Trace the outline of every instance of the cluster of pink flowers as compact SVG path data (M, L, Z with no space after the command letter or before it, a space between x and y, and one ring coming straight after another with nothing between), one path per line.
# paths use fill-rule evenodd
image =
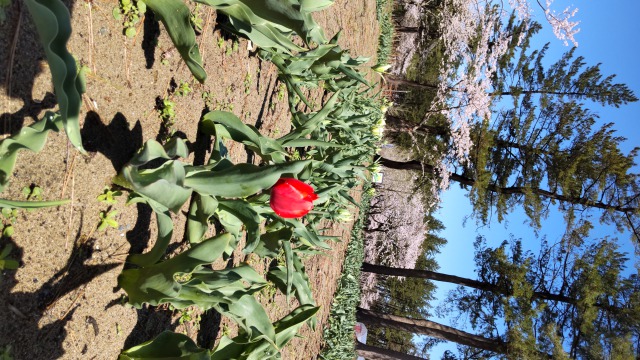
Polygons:
M578 8L573 8L569 7L565 8L561 14L558 14L550 8L552 0L546 0L546 9L544 9L547 20L552 27L554 33L557 38L563 41L565 46L568 46L568 41L572 42L574 46L579 46L574 36L581 30L577 26L579 25L579 21L571 21L575 16L578 11Z
M465 164L473 143L470 138L470 127L474 122L490 121L495 102L491 79L498 70L498 61L508 50L513 34L505 33L501 27L510 14L500 6L496 6L489 0L451 0L444 3L443 17L441 22L444 45L444 62L448 64L459 63L459 67L441 66L440 82L436 99L432 106L432 111L438 111L445 115L449 121L451 130L451 141L448 152L441 155L439 168L441 177L440 183L434 184L433 190L436 197L440 189L445 189L449 186L448 171L452 163ZM579 31L576 27L579 23L571 20L578 10L567 8L560 15L551 10L552 0L546 0L546 7L537 2L543 11L556 36L566 44L568 40L577 45L574 36ZM534 11L527 0L509 0L509 4L521 20L529 19ZM515 39L518 43L523 39Z

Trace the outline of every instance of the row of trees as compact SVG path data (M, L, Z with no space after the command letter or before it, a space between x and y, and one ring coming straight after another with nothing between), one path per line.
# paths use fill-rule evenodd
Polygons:
M472 358L488 358L496 354L523 359L549 358L610 359L634 359L639 355L640 327L640 279L636 274L623 276L627 259L619 250L616 242L608 239L592 242L585 241L580 234L573 233L568 241L578 242L569 253L561 244L549 245L544 241L538 255L523 251L521 240L506 241L496 249L488 248L483 237L476 240L476 271L478 279L465 278L433 271L386 267L365 263L361 269L365 272L456 284L460 286L445 300L444 312L467 318L477 335L418 317L398 316L390 312L362 309L358 309L358 320L367 324L374 324L454 342L463 346L463 354L474 354Z
M625 152L620 148L625 138L616 134L612 122L602 121L590 106L618 107L639 100L628 86L615 82L615 76L602 74L599 64L590 66L572 49L550 65L547 59L548 45L538 50L531 49L531 37L539 31L540 25L513 15L498 29L479 25L476 31L491 29L500 33L493 37L480 34L474 40L493 39L510 34L508 45L487 77L491 85L483 90L490 101L491 116L474 114L467 130L471 144L460 157L460 128L452 125L450 107L474 106L469 97L470 83L444 83L432 74L387 78L391 85L412 91L406 98L416 102L416 93L429 102L420 115L402 104L387 117L388 137L393 140L403 139L413 155L413 160L398 161L379 156L378 161L387 168L418 172L426 184L441 183L443 177L467 190L476 219L483 224L502 220L516 208L523 208L533 229L540 229L544 218L557 211L564 218L565 228L557 229L558 242L551 244L543 239L524 239L541 243L538 253L523 250L522 239L512 238L496 248L488 247L484 238L476 238L476 279L435 272L436 267L408 269L365 263L362 271L409 284L408 279L457 284L458 288L449 294L440 311L454 318L467 319L468 325L464 330L431 321L429 312L403 313L384 306L358 309L358 321L409 334L424 334L437 341L450 341L458 344L459 354L447 353L445 359L484 359L494 357L514 359L558 358L587 359L640 359L640 276L625 269L629 259L619 249L618 239L609 237L591 238L594 223L612 224L640 244L640 183L635 164L638 148ZM360 354L383 359L413 359L427 355L419 346L394 348L376 338L383 350L359 344ZM429 56L441 58L442 44L427 43L432 52L424 59L436 63ZM442 163L433 157L433 150L450 155ZM444 88L454 102L437 100ZM470 59L479 46L469 43ZM448 66L460 66L449 61Z

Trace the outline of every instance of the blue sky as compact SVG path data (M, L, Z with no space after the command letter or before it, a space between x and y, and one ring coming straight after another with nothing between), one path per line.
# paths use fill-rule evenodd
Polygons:
M635 92L636 96L640 96L640 23L636 20L640 11L640 1L635 0L583 1L572 2L559 0L552 5L559 13L568 5L574 5L580 9L575 18L581 21L579 27L581 31L575 36L579 44L576 55L583 55L588 66L602 63L601 70L604 75L617 74L616 82L625 83ZM473 243L477 233L485 235L491 246L497 246L512 233L521 238L533 248L539 240L534 238L533 231L526 226L526 218L520 210L510 215L505 223L478 228L474 220L470 218L463 227L465 217L472 213L465 191L460 190L456 184L452 184L451 189L442 195L442 209L437 216L447 228L440 235L449 241L437 259L442 273L474 278ZM594 105L589 107L599 113L602 122L615 122L614 127L620 134L628 139L622 146L624 151L629 151L635 146L640 146L640 102L618 108L604 108ZM543 24L543 30L535 36L533 48L538 48L548 41L552 44L546 58L553 62L569 49L556 39L548 25L541 16L541 12L537 7L535 13L539 22ZM440 359L442 353L447 349L455 349L455 345L448 344L436 347L432 353L432 359ZM550 217L543 225L543 229L557 229L562 226L557 219ZM436 297L441 300L453 287L437 283L439 288ZM620 236L626 252L633 253L633 248L626 234ZM613 229L601 226L594 231L601 234L613 233ZM549 234L548 240L552 242L562 234L558 232ZM448 324L448 319L439 319L432 319Z

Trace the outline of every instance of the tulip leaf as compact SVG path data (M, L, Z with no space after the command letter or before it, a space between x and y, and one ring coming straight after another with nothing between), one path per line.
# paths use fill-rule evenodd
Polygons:
M269 231L261 235L260 242L254 251L254 253L258 255L262 258L267 257L276 258L279 254L282 247L282 243L289 242L293 234L292 230L285 227L275 231Z
M244 251L245 254L251 253L257 247L260 240L260 226L261 220L258 214L247 201L241 200L220 200L218 209L226 211L236 217L246 228L246 245Z
M24 0L29 12L34 21L42 45L43 45L51 73L56 96L58 102L60 115L67 135L72 145L81 152L86 153L82 145L79 122L79 116L82 99L81 95L85 88L83 76L77 72L76 61L68 51L66 46L71 34L70 12L61 0Z
M274 345L276 340L275 334L275 330L265 310L259 302L252 296L246 295L230 303L220 303L216 308L217 311L234 320L243 331L249 341L252 342L263 339Z
M309 11L304 11L296 1L270 0L255 1L249 0L195 0L199 2L214 7L218 11L223 13L229 17L232 26L231 30L248 38L258 46L265 48L276 49L282 52L291 53L304 50L292 41L291 36L294 32L303 39L306 45L313 41L319 45L327 42L321 27L313 19L310 12L328 5L323 3L319 6L305 6Z
M138 196L133 196L128 203L147 203L156 215L156 219L158 231L156 240L151 250L143 254L132 254L127 258L127 262L141 267L153 265L159 261L165 253L173 234L173 223L169 209L149 198Z
M279 178L286 174L295 175L303 171L305 167L309 165L310 161L295 161L286 163L263 166L259 167L251 164L238 164L230 168L219 171L195 171L187 174L184 185L201 194L217 196L223 196L231 198L236 197L247 197L272 186L277 182Z
M191 195L191 190L184 187L185 170L184 164L178 161L168 160L176 156L185 157L189 154L184 143L180 138L174 138L164 146L153 140L147 141L139 152L122 168L122 178L127 181L124 183L113 180L120 185L127 187L148 198L152 199L163 206L174 212L178 212ZM152 169L139 170L140 167L156 159L168 159L163 164L156 168Z
M245 124L236 116L230 112L222 111L213 111L204 115L201 121L203 128L210 129L212 126L217 129L221 125L226 130L226 134L233 140L242 143L257 154L266 161L274 160L277 163L284 162L286 152L276 140L261 135L255 127ZM219 137L221 133L219 130L214 132ZM210 125L211 122L219 125Z
M320 111L313 115L313 116L290 133L277 140L282 144L291 140L305 137L315 130L316 127L320 125L321 122L325 120L328 115L333 111L337 102L339 98L340 92L336 92L324 105Z
M139 309L144 302L154 306L165 303L173 305L176 309L182 309L195 304L204 310L223 304L234 303L242 297L257 291L266 285L265 281L249 266L244 266L223 270L212 270L203 266L211 263L221 256L233 237L229 234L223 234L216 237L202 241L186 251L168 260L140 268L124 270L118 278L118 285L127 292L129 303Z
M16 201L12 200L0 199L0 208L25 209L34 209L64 205L71 201L67 199L63 200L43 201Z
M0 192L2 192L8 184L11 175L16 162L18 151L24 149L37 153L43 149L49 132L52 131L58 132L62 126L62 118L57 114L48 111L42 119L27 127L23 127L20 132L10 137L0 140Z
M245 334L241 334L233 339L223 336L212 354L211 360L261 360L280 359L279 349L285 346L298 332L305 322L316 314L319 308L308 305L303 305L294 310L288 315L272 324L275 330L275 347L265 340L253 342L249 342Z
M331 249L328 245L322 241L314 231L310 231L303 223L298 220L291 218L281 218L282 223L283 222L292 228L294 233L303 244L311 247L315 247L325 249Z
M314 306L315 304L310 286L309 278L305 273L305 269L300 259L295 253L295 251L291 251L289 243L289 255L287 255L287 261L286 266L277 266L270 269L267 274L267 279L271 281L286 295L294 294L301 305L309 304ZM287 253L286 244L284 244L285 254Z
M176 48L187 65L193 75L199 82L203 83L206 79L207 75L203 67L203 62L196 41L196 36L190 21L191 14L189 9L182 0L144 0L144 2L158 17L164 25L168 32Z
M123 351L119 356L119 360L158 360L162 359L185 360L211 360L211 353L209 350L200 348L186 335L169 331L165 331L152 340Z
M333 142L330 142L311 139L301 138L299 139L294 139L287 141L283 142L282 146L289 147L326 147L343 148L346 146L344 145Z
M193 244L200 242L207 231L209 218L214 215L218 205L217 199L211 196L203 195L205 196L195 193L193 197L187 217L187 237L190 243Z

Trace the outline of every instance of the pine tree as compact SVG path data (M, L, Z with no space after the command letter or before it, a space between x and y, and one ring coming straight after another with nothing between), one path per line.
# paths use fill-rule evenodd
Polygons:
M613 358L634 359L640 337L640 278L635 274L628 277L622 276L626 260L625 255L619 252L614 240L604 239L591 243L584 241L585 228L567 235L562 244L550 246L544 241L538 255L523 251L520 239L506 242L496 249L488 249L483 238L476 239L477 280L424 271L382 269L367 265L362 269L388 274L392 273L460 284L461 286L445 300L446 310L465 315L476 335L415 317L403 317L360 310L360 321L381 321L387 326L451 341L495 354L505 354L507 358L569 357L577 359Z
M637 174L632 173L638 148L624 154L619 145L626 139L616 134L611 123L600 125L597 114L589 109L586 102L616 107L639 100L626 85L614 82L615 75L603 76L599 65L586 66L584 58L575 56L573 49L546 69L543 63L549 46L530 52L530 39L540 26L534 23L528 29L511 21L506 27L516 33L525 33L523 41L510 49L500 60L499 71L493 74L490 95L496 103L511 99L506 108L495 111L492 119L480 119L470 127L471 147L466 161L449 158L451 173L441 174L431 157L419 155L432 152L451 153L458 138L441 116L428 115L416 123L394 114L389 116L387 125L390 133L412 134L420 161L402 164L383 159L383 165L398 168L418 168L435 180L445 175L469 189L471 201L478 219L486 224L494 213L499 221L515 207L523 206L534 227L540 227L540 221L556 203L565 215L568 229L576 225L576 213L591 208L600 209L600 221L629 230L636 240L640 239L638 231L640 210L640 182ZM467 90L453 87L451 93ZM416 84L423 87L432 85Z

